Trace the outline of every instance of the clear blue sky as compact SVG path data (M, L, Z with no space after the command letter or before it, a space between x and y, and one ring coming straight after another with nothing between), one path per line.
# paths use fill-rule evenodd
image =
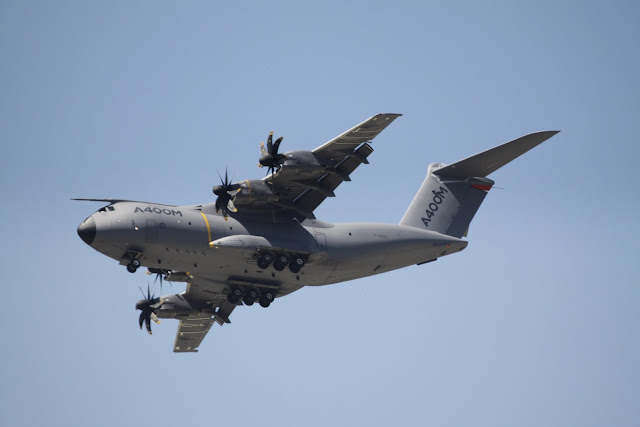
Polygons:
M0 308L0 424L4 426L69 425L115 426L154 425L375 426L637 426L640 422L640 281L638 277L638 121L640 109L639 8L635 2L481 2L324 2L4 1L0 3L0 111L3 293ZM230 326L214 327L196 355L171 353L177 321L165 320L150 336L138 329L135 303L148 279L141 271L134 275L86 246L76 235L76 226L101 205L69 201L73 197L115 197L188 205L215 200L211 189L226 166L236 179L259 178L259 144L271 129L285 137L283 149L312 149L379 111L405 114L375 140L371 164L361 169L315 212L325 221L399 222L432 161L451 162L536 130L559 129L562 133L491 176L502 189L492 190L472 224L467 251L435 262L353 282L303 290L277 301L267 311L258 307L236 309Z

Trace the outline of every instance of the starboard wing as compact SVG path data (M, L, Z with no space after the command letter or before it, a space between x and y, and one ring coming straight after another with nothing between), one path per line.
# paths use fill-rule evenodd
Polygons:
M326 198L335 196L334 190L344 181L350 181L350 175L361 163L368 163L367 157L374 151L369 143L401 114L389 113L381 113L368 119L313 150L313 155L322 167L302 172L298 171L294 173L288 171L286 167L264 179L279 196L277 202L271 203L275 214L287 214L299 220L316 218L312 213Z

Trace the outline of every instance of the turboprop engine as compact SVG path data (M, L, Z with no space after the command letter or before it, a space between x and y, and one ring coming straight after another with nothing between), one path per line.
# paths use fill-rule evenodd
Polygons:
M239 190L233 197L233 203L238 207L257 204L265 204L270 202L277 201L278 197L266 182L261 180L246 180L236 184L239 186Z

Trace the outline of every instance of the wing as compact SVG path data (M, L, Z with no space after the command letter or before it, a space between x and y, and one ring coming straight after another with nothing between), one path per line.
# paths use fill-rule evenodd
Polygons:
M313 211L328 197L335 197L334 190L344 181L350 181L350 174L362 163L368 164L367 158L374 151L369 143L401 114L383 114L375 115L312 151L313 161L317 162L316 167L303 168L288 167L286 163L278 172L264 179L278 195L278 199L273 205L275 213L288 213L299 220L314 218Z
M174 352L197 352L199 346L215 321L210 317L212 316L204 314L201 316L197 316L191 315L184 319L180 320L174 346Z
M197 352L200 345L214 323L222 325L226 323L230 323L229 316L236 306L228 302L224 293L225 285L221 283L210 281L203 278L195 277L189 280L187 290L183 295L190 303L192 306L202 308L202 312L192 313L185 317L180 317L180 320L174 346L174 352Z

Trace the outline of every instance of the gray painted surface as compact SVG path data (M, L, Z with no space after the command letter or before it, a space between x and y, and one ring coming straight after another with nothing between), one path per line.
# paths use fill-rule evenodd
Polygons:
M154 306L154 315L160 318L178 318L180 322L174 346L174 352L195 352L214 322L221 324L229 323L229 316L237 305L253 305L259 295L260 305L268 306L273 298L285 296L305 286L319 286L352 280L434 260L463 250L468 242L460 240L494 181L483 177L556 133L546 132L529 135L448 166L437 163L430 164L426 178L399 224L353 223L333 224L315 220L312 211L372 152L369 141L400 115L380 113L311 152L288 152L293 157L274 174L259 182L242 181L240 192L232 192L238 212L216 212L214 203L189 206L174 206L142 202L102 199L111 203L100 209L79 227L78 234L94 249L131 268L140 265L164 276L168 280L187 281L188 289L181 294L163 296Z

